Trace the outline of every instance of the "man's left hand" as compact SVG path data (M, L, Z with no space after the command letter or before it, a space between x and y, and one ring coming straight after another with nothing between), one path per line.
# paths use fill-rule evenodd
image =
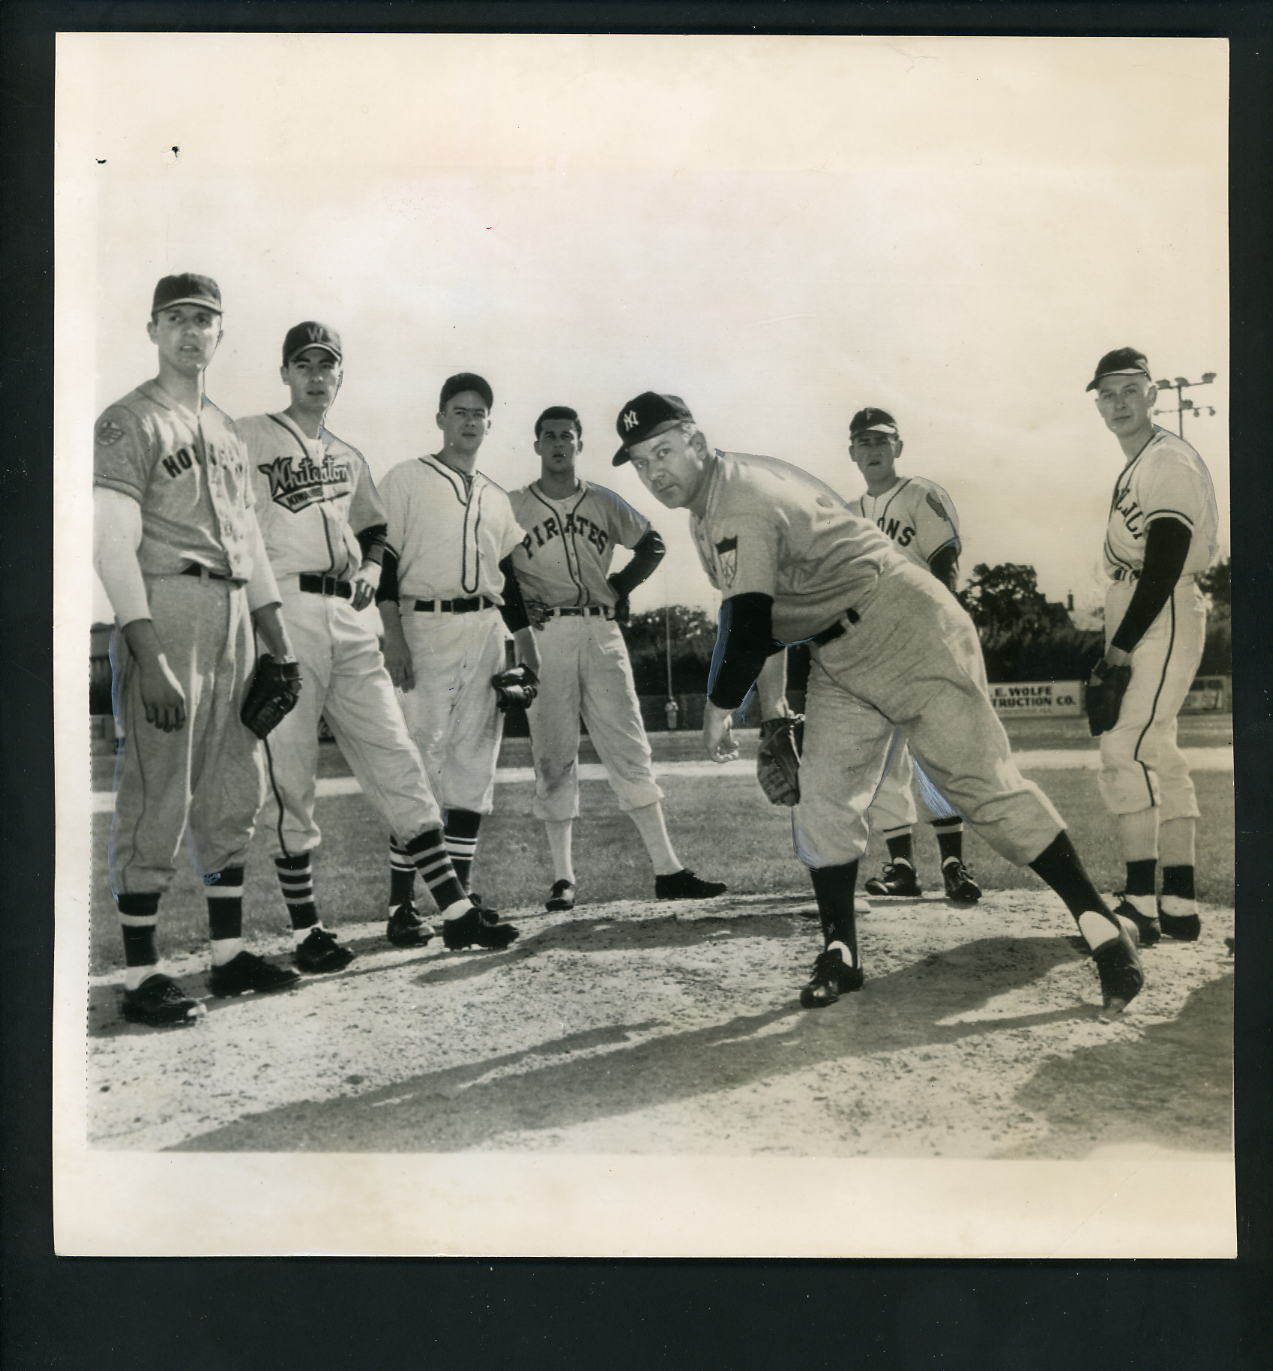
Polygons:
M705 748L710 759L721 764L736 760L740 757L739 747L732 733L732 711L723 709L707 701L705 705L703 727L703 739Z

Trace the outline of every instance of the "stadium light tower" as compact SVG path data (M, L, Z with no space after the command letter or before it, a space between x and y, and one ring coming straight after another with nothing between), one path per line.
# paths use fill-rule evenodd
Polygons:
M1184 392L1188 389L1210 384L1215 381L1217 373L1205 372L1199 381L1191 381L1179 376L1174 381L1166 379L1159 380L1154 383L1159 391L1177 391L1177 403L1174 409L1153 410L1154 415L1165 415L1174 413L1177 417L1177 435L1183 438L1183 416L1187 411L1197 416L1204 414L1214 416L1216 412L1214 406L1197 406L1191 398L1185 396Z

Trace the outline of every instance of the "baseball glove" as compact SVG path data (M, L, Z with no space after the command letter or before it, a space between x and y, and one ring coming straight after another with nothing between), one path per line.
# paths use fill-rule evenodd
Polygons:
M503 713L511 709L527 708L537 696L538 677L529 666L519 663L492 676L490 682L496 693L498 710Z
M271 654L260 654L240 711L241 720L259 739L264 739L294 707L298 699L302 685L299 662L280 663Z
M1127 665L1111 666L1102 659L1092 669L1088 677L1085 694L1085 707L1091 735L1097 736L1115 727L1118 722L1122 700L1131 678L1131 667Z
M798 803L800 796L799 773L803 734L803 716L794 715L762 721L760 732L760 744L757 756L757 779L768 800L775 805L792 806Z

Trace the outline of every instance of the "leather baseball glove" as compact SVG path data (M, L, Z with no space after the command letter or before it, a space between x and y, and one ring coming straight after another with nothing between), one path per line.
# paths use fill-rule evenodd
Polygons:
M803 734L803 715L794 715L762 721L760 732L760 744L757 756L757 779L768 800L775 805L794 806L800 799L799 773Z
M1111 666L1102 658L1092 669L1088 677L1085 694L1085 707L1091 735L1097 736L1115 727L1119 718L1122 700L1131 679L1131 667L1127 665Z
M538 676L529 666L519 663L492 676L490 682L496 693L498 710L503 714L511 709L528 707L537 696Z
M302 686L299 662L281 663L267 652L259 657L240 710L241 721L260 739L264 739L296 705Z

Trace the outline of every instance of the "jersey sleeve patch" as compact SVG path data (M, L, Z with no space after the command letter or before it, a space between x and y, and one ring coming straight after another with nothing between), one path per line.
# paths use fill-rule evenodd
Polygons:
M715 557L723 586L732 586L737 573L738 545L738 538L735 536L722 539L714 544Z
M98 446L105 447L115 446L125 435L125 430L108 417L104 417L98 423L95 430L95 441Z
M949 516L942 501L935 491L930 490L925 494L926 501L929 506L938 517L949 522L950 520Z

